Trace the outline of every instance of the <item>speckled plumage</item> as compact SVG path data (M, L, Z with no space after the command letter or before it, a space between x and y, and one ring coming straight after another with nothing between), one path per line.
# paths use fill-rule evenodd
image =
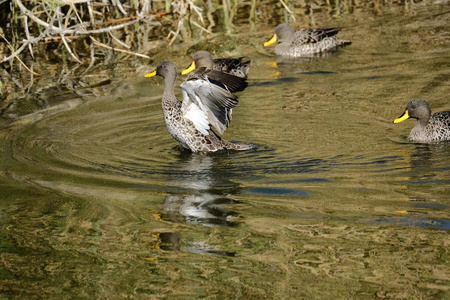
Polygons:
M197 51L192 57L196 67L197 68L205 67L205 68L219 71L243 78L247 78L251 63L251 60L243 62L243 57L235 58L229 58L213 59L211 55L208 51Z
M176 81L177 73L175 65L170 62L166 61L159 64L156 70L147 77L157 75L162 76L165 80L165 86L162 101L163 112L166 126L170 134L185 148L195 152L213 152L221 150L247 150L253 148L253 145L234 144L224 140L220 137L211 129L209 124L199 130L194 122L186 117L190 106L196 106L196 100L188 98L187 93L183 92L184 98L182 103L177 99L174 92L174 86ZM219 87L215 86L212 89L213 93L211 97L215 97L218 88L225 96L230 98L227 105L232 106L237 106L236 96ZM185 88L191 88L190 84L185 82L186 84ZM202 108L195 107L199 112ZM204 112L205 116L211 112ZM206 99L202 99L203 102L209 101ZM201 90L199 94L204 93Z
M446 141L450 141L450 111L437 112L431 116L431 110L427 102L422 99L414 99L409 102L403 115L394 121L394 123L398 123L410 118L414 118L418 120L415 126L411 131L408 137L408 141L419 143L434 143Z
M300 57L309 56L317 54L325 53L338 47L351 44L351 41L347 40L339 40L336 36L340 30L339 28L313 29L301 29L295 32L288 24L279 24L274 31L274 35L270 41L264 43L264 47L279 41L280 43L276 46L274 51L276 55L288 57Z
M212 69L217 70L237 76L243 78L247 78L251 63L251 60L243 62L243 57L238 57L240 58L228 58L214 59L214 65Z

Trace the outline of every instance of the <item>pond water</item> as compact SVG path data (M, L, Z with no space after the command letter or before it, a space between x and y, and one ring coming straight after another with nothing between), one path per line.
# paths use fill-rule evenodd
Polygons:
M0 298L59 298L77 294L79 298L123 298L316 299L401 299L448 298L450 291L449 245L450 213L450 144L422 145L408 143L406 137L416 121L410 120L394 125L393 120L402 114L408 101L420 97L428 101L433 111L450 110L448 98L450 87L450 10L446 1L438 3L386 8L382 12L362 11L336 18L324 19L320 26L342 26L341 38L352 39L353 44L325 57L283 61L273 56L273 48L262 48L261 43L270 37L271 30L243 24L240 33L248 32L239 52L253 60L249 76L249 87L239 95L240 104L233 112L233 121L224 136L227 140L258 145L254 151L199 155L183 150L166 131L161 110L162 78L143 78L157 63L139 68L135 79L115 79L111 85L111 95L69 99L53 107L27 115L0 131L1 174L0 231ZM181 69L189 64L191 58L168 55L163 59L170 59Z

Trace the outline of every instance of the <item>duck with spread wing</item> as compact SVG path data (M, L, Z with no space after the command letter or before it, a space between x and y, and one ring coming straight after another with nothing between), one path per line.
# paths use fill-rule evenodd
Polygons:
M247 85L246 80L232 75L213 70L207 70L200 68L190 74L180 86L182 91L183 101L179 101L175 95L174 88L177 76L177 67L171 62L165 61L160 63L154 71L144 77L162 76L165 80L165 85L162 100L162 105L166 127L171 135L185 148L195 152L213 152L221 150L247 150L252 149L254 145L231 143L221 138L213 129L214 128L219 134L223 134L230 124L232 109L238 105L237 96L232 93L244 89ZM220 77L220 81L213 79Z

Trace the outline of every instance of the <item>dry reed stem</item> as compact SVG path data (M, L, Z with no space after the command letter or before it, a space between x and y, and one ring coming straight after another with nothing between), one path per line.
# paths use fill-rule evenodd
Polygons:
M296 19L293 12L291 11L284 1L285 0L279 0L282 5L287 12L289 13L295 23Z
M188 39L189 35L185 27L186 21L203 32L211 35L214 22L211 12L215 10L211 0L207 0L202 8L195 4L193 0L165 1L166 12L152 14L148 14L154 2L150 0L130 0L126 1L114 0L104 0L100 3L93 0L59 0L54 2L41 0L29 0L27 6L34 5L30 10L24 4L23 0L13 0L13 4L17 6L23 19L24 32L26 39L17 43L21 46L9 56L2 59L0 63L11 60L21 54L27 48L33 58L33 45L40 43L52 41L61 41L68 53L77 63L83 63L71 47L71 39L76 39L82 37L89 37L98 46L108 49L146 58L149 56L130 51L131 47L126 43L115 36L112 31L123 29L142 21L148 23L159 17L176 14L175 24L176 29L171 31L167 37L170 47L178 38ZM228 28L232 28L239 1L222 0L221 3L224 10L228 7L231 11L223 12L227 19L225 23ZM128 50L112 47L98 41L93 35L108 33L112 40ZM36 24L44 29L38 37L32 37L30 27ZM284 9L295 22L294 12L288 7L285 0L279 0ZM95 21L99 17L104 18L105 14L111 17L116 15L130 16L121 19L103 20ZM91 64L94 56L91 49ZM68 5L68 11L61 8ZM102 26L102 28L91 28L95 26ZM108 6L108 2L114 5L112 7ZM256 1L251 2L256 6ZM169 12L171 7L174 12ZM9 48L13 51L13 47ZM135 14L135 16L128 15Z
M61 41L69 54L76 62L82 63L70 46L70 39L89 36L93 40L95 44L104 48L146 58L150 58L148 56L127 50L120 49L103 44L92 36L98 34L107 33L112 39L125 48L130 49L131 47L116 37L112 32L135 24L141 21L148 23L157 17L168 15L170 13L147 14L150 5L145 1L141 11L136 12L137 16L103 22L95 24L95 14L103 14L93 9L94 3L89 0L61 0L56 3L50 2L44 2L40 3L36 0L36 6L31 10L26 7L21 0L13 0L14 4L18 7L22 15L24 28L26 39L17 43L22 45L15 52L11 46L12 55L2 59L0 63L6 62L19 56L27 47L33 57L33 45L42 42L57 41ZM30 20L45 30L37 37L31 37L29 27ZM82 9L80 14L75 5L77 4L84 4L87 6L88 16L90 23L83 22L84 11ZM123 15L128 14L125 8L119 0L112 0L116 9ZM109 25L99 29L87 29L88 25L102 26ZM60 8L65 5L69 5L69 10L64 14ZM75 20L76 24L71 26L71 24ZM92 51L91 53L91 63L92 61Z
M15 58L22 64L25 69L34 75L39 76L41 76L41 74L35 72L28 68L22 60L13 53L10 57L8 57L1 61L0 62L7 61L11 59ZM13 50L12 46L10 43L3 35L3 34L0 33L0 37L4 39L8 47L12 52ZM25 43L22 47L24 48L28 45L26 44Z
M94 44L104 48L120 52L126 53L128 54L137 56L145 58L150 59L150 57L146 55L129 51L112 47L111 47L96 40L94 37L90 36L89 35L90 39L94 42Z

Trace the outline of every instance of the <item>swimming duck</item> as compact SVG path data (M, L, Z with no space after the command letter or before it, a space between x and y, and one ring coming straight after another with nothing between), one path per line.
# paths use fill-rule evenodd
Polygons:
M198 51L192 56L193 60L190 66L182 71L183 75L187 74L191 72L197 68L204 67L208 69L221 71L227 73L243 78L247 78L248 72L250 68L251 61L244 62L242 57L238 58L231 58L213 59L211 55L208 51Z
M437 112L431 116L431 110L427 102L422 99L414 99L407 104L405 112L398 118L394 120L394 123L399 123L409 118L413 118L417 119L417 123L408 136L408 140L412 142L423 143L432 143L450 140L450 111Z
M311 29L301 29L295 32L288 24L280 24L275 28L274 33L271 39L263 44L265 47L273 44L278 41L280 42L275 48L275 54L280 56L295 57L310 56L314 54L318 54L327 52L337 47L351 44L351 41L347 40L338 40L336 36L339 32L341 28Z
M208 75L204 74L193 76L181 84L181 88L183 96L183 101L181 102L177 99L174 92L174 88L177 76L177 70L175 65L169 61L165 61L160 63L154 71L145 75L145 77L162 76L165 80L165 85L162 100L162 105L166 126L170 134L185 148L195 152L213 152L226 149L233 150L247 150L253 148L253 145L238 144L234 144L224 140L213 131L212 126L221 134L227 129L230 123L232 108L236 107L238 103L237 97L222 86L213 82L208 80ZM225 74L223 77L228 81L232 81L237 77Z

